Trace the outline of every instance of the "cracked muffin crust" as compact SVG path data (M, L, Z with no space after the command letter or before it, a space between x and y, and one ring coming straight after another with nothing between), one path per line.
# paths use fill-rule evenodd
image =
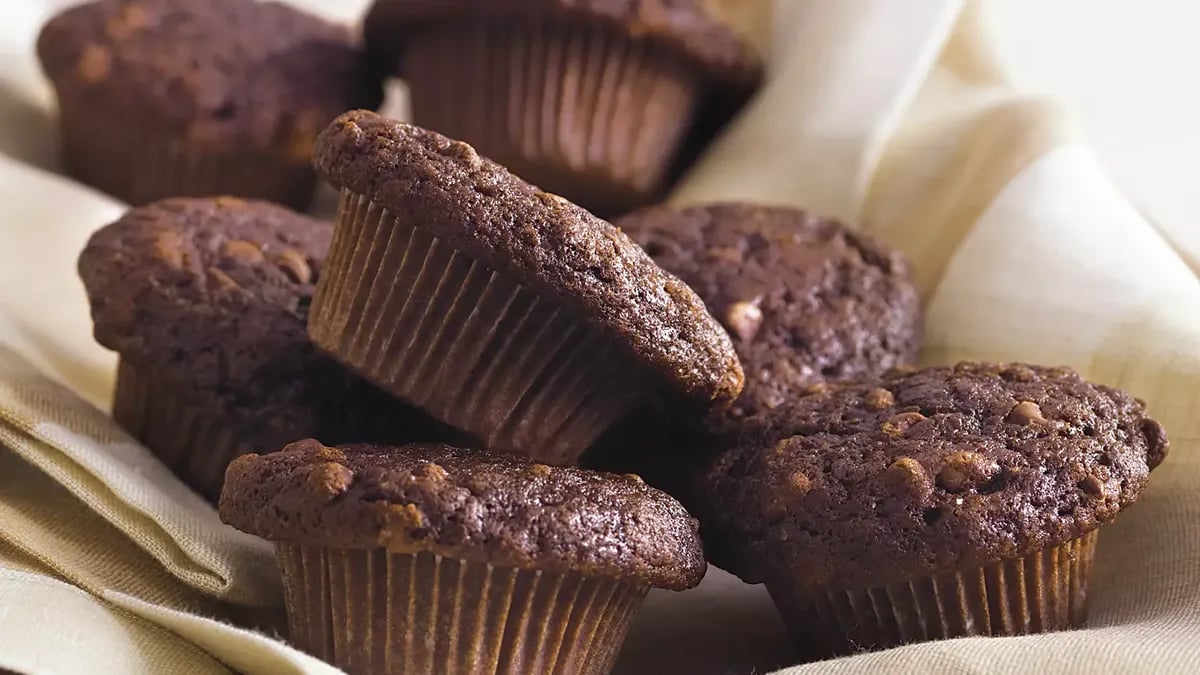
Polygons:
M1146 415L1143 404L1123 392L1087 382L1070 369L1008 364L962 363L956 366L891 372L874 384L825 385L821 390L756 418L736 447L720 456L697 481L698 505L707 551L714 562L751 582L782 580L802 591L824 587L852 589L878 586L1016 558L1075 539L1110 521L1139 497L1151 471L1164 459L1169 445L1162 427Z
M439 445L327 447L313 440L296 442L274 454L241 456L230 465L219 511L223 520L234 527L275 542L349 549L385 549L394 553L431 553L508 567L611 577L633 584L681 590L697 585L706 570L697 535L697 524L675 500L633 477L542 465L477 451L467 451Z

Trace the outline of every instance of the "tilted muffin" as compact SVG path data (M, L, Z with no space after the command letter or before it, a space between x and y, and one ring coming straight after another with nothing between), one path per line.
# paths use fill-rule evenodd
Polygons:
M115 420L144 443L193 488L214 502L218 498L226 464L238 454L274 449L299 438L314 436L334 442L353 440L444 440L442 427L410 407L383 394L317 351L304 332L308 307L329 246L333 226L268 203L218 198L165 200L134 209L94 234L79 258L78 267L89 296L97 341L120 354L114 409Z
M461 142L365 111L352 111L338 118L319 138L314 159L319 172L342 192L329 266L319 283L308 330L318 345L383 388L482 440L489 448L522 454L556 464L573 462L606 427L646 397L661 392L708 406L729 402L741 391L743 375L729 338L686 284L658 268L644 252L614 227L565 200L532 187Z
M1076 627L1084 621L1097 529L1135 501L1169 448L1163 428L1145 414L1144 404L1119 391L1087 382L1069 369L1006 364L965 364L889 374L876 384L838 385L775 410L699 479L701 526L709 559L752 583L764 582L797 640L809 656L937 638L1041 632Z
M684 590L698 584L706 571L694 522L677 502L636 478L542 465L438 445L327 447L305 440L274 454L239 457L230 465L219 511L226 524L275 542L283 575L292 644L353 674L465 673L547 673L600 674L609 672L630 623L650 587Z
M791 208L738 203L720 203L682 208L658 206L640 210L618 220L615 224L646 250L656 263L688 284L729 332L746 375L745 389L733 405L696 420L685 411L644 410L619 426L588 458L603 468L642 473L652 483L675 493L674 479L690 458L740 432L747 418L782 405L824 381L870 377L915 360L920 341L921 308L906 259L898 252L835 221Z
M710 135L717 130L710 124L696 125L698 114L718 111L725 120L745 102L762 77L762 61L756 51L701 0L638 0L494 0L484 3L461 0L376 0L364 23L368 48L410 83L414 122L469 142L523 178L606 216L655 200L665 186L671 166L686 141L698 146L704 140L689 136L693 131Z
M333 117L349 108L377 106L382 96L379 77L371 75L365 55L347 30L281 3L252 0L99 0L65 10L46 24L37 41L38 56L59 97L63 167L69 175L135 205L166 197L227 194L268 199L301 208L308 206L316 183L309 159L316 135Z

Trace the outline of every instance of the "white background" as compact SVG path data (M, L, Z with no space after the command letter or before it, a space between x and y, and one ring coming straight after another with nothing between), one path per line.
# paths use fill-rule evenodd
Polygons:
M999 54L1020 87L1055 94L1073 116L1111 174L1144 214L1169 233L1169 237L1195 251L1200 244L1200 12L1200 5L1190 0L989 0L986 4Z

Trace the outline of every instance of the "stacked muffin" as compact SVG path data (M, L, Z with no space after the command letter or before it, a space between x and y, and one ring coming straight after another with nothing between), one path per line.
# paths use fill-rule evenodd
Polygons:
M303 205L317 174L341 193L335 224L322 222L273 204L228 197L168 198L139 206L94 235L79 260L99 341L121 354L113 415L238 528L275 542L284 579L292 643L353 673L605 673L609 668L648 588L684 590L701 582L707 556L751 583L765 583L806 657L926 639L1064 629L1082 623L1098 527L1135 501L1168 448L1165 435L1137 400L1060 368L970 363L916 370L921 310L904 256L837 221L792 209L748 204L645 208L610 224L570 201L534 186L466 143L356 107L378 103L378 72L402 71L413 85L418 117L476 141L528 176L611 214L657 198L688 144L712 131L698 107L722 116L739 107L760 76L760 64L745 44L696 2L513 0L489 3L378 0L366 21L367 47L312 17L253 0L101 0L58 16L44 30L38 49L61 95L67 164L76 175L132 200L233 191ZM129 120L145 124L146 143L130 142Z

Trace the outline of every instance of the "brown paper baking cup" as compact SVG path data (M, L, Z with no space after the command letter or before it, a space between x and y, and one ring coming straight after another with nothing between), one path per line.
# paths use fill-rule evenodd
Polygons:
M648 589L612 579L495 567L487 563L462 561L429 553L411 554L374 550L341 550L278 543L277 548L284 584L292 645L353 674L393 675L437 673L448 675L486 673L587 675L609 673L631 622Z
M800 595L781 585L768 584L768 589L804 655L812 658L923 641L971 636L997 636L1049 632L1080 626L1086 620L1086 601L1098 533L1093 531L1078 539L1020 558L982 568L862 590L830 590L821 593Z
M140 441L186 484L215 505L219 497L226 467L235 457L256 451L254 446L242 440L228 420L183 401L168 386L142 374L122 359L118 366L114 397L113 416L119 425Z
M423 230L392 216L385 208L363 196L343 190L331 249L310 310L309 331L315 343L380 387L481 440L489 449L509 451L553 464L573 463L602 431L635 405L646 389L642 368L607 338L564 309L467 256Z
M127 119L111 119L95 109L76 110L69 102L63 102L61 121L61 152L64 171L72 177L133 205L138 205L169 197L196 197L226 195L269 200L303 210L311 203L316 183L315 173L307 162L288 158L282 154L247 149L228 152L202 152L174 137L153 130L152 126Z
M475 145L479 151L529 181L603 215L615 215L655 199L690 127L702 92L697 70L674 54L646 39L633 39L603 22L547 21L490 17L464 23L454 23L414 34L405 46L404 64L411 91L414 122Z

